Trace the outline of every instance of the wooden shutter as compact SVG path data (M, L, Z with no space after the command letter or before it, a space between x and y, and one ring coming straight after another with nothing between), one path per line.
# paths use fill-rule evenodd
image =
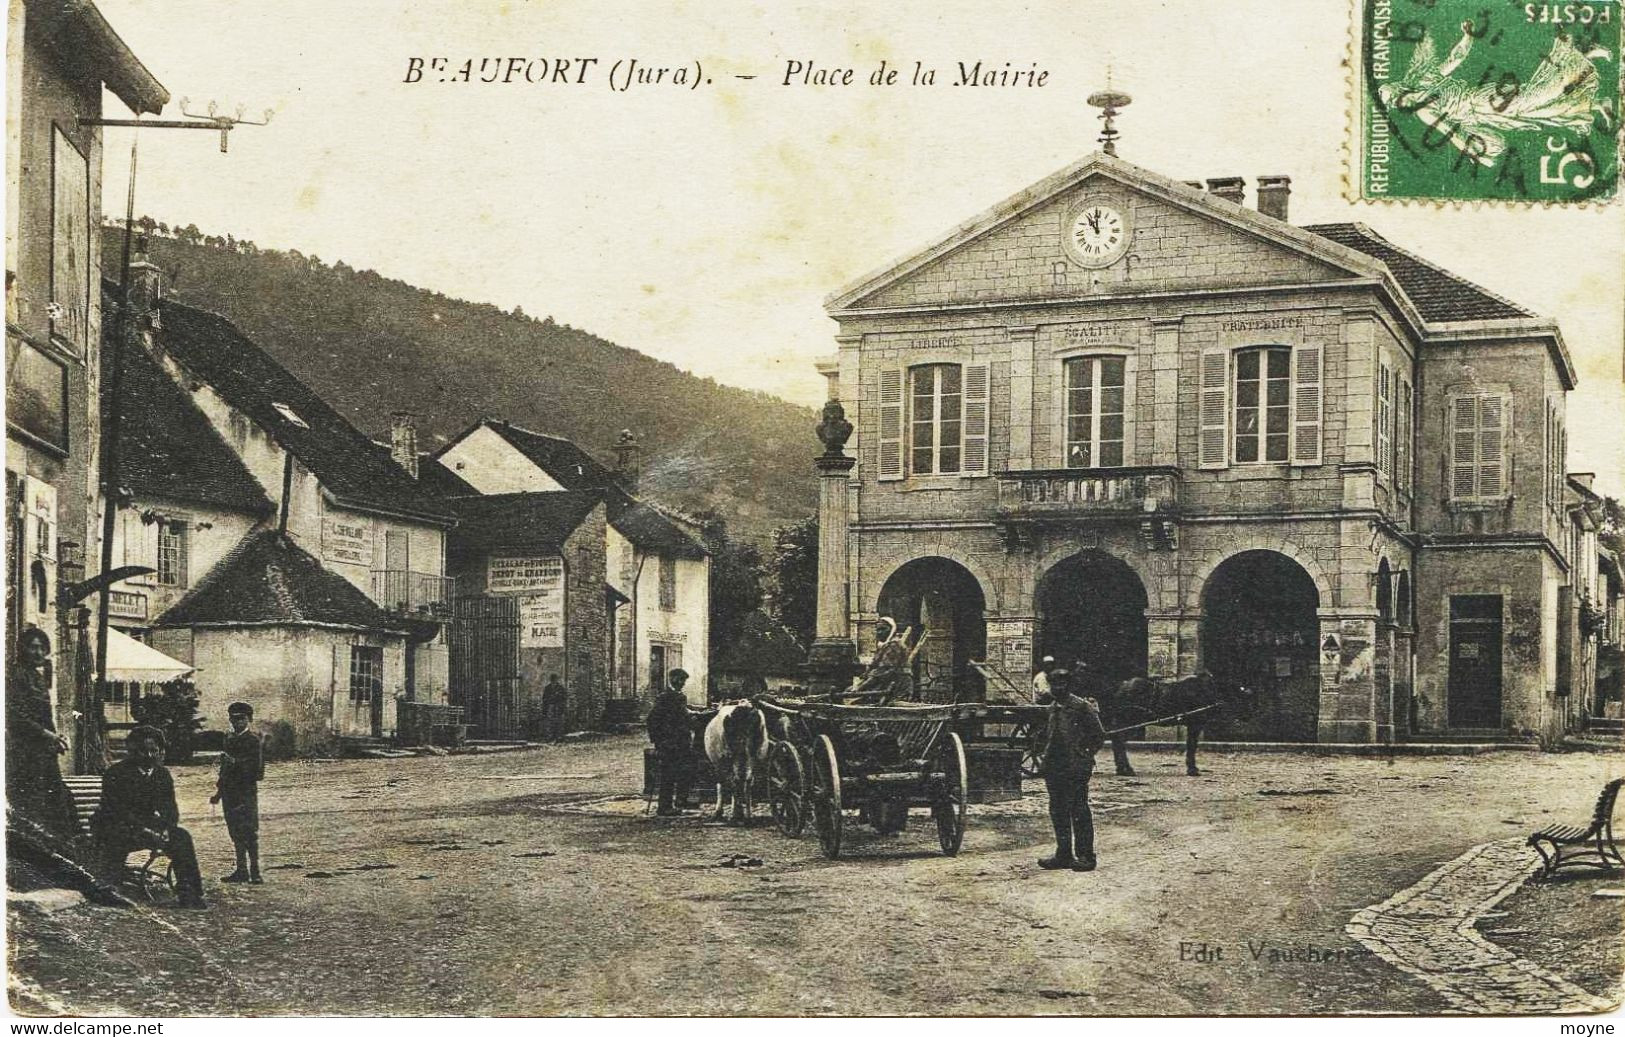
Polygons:
M1483 497L1498 496L1505 491L1505 421L1507 408L1500 396L1483 396L1478 398L1478 495Z
M966 364L963 369L962 462L962 474L969 476L981 476L989 474L990 367L985 364Z
M904 374L902 369L882 369L879 373L879 396L877 478L881 481L901 480L904 476L903 451L904 402L903 395Z
M1391 479L1393 470L1392 410L1393 406L1392 371L1386 363L1379 362L1375 441L1379 475Z
M1301 345L1293 349L1292 464L1297 465L1318 465L1322 463L1323 391L1323 351L1321 345Z
M1203 351L1200 360L1199 384L1199 467L1206 469L1226 467L1228 454L1229 368L1229 353L1223 350Z
M1471 498L1477 496L1477 397L1463 396L1452 399L1450 413L1451 441L1451 498Z

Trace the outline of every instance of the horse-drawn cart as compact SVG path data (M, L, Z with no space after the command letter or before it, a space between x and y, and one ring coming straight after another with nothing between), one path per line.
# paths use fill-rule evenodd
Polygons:
M1020 771L1022 778L1035 778L1041 773L1043 756L1048 742L1048 706L1028 704L963 703L958 706L956 719L962 738L976 743L1021 750Z
M773 744L768 759L770 806L781 831L793 836L801 832L809 815L815 824L824 854L832 860L840 855L847 810L882 832L899 831L910 807L928 807L936 823L940 846L946 855L956 855L962 844L969 790L966 757L961 737L952 730L957 708L947 705L851 705L801 700L762 698L757 703L766 713Z

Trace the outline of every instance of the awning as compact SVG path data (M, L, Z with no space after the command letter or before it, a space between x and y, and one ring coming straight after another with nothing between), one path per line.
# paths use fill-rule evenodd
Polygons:
M145 683L163 683L192 673L194 668L171 658L110 626L107 631L107 643L108 661L106 679L110 681Z

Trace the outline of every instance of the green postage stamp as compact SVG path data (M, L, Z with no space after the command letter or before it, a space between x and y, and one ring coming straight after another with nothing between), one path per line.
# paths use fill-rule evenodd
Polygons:
M1612 199L1619 183L1621 0L1545 3L1499 0L1361 0L1357 145L1353 180L1362 199L1498 200L1543 203L1570 203Z

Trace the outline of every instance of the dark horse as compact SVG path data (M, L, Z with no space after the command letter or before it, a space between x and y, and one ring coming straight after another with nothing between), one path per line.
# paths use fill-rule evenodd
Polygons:
M1145 677L1130 678L1104 691L1098 698L1104 726L1110 734L1117 775L1134 775L1126 753L1127 736L1132 729L1145 726L1153 721L1165 723L1183 722L1186 726L1186 766L1188 775L1197 775L1196 748L1203 729L1221 711L1245 715L1251 711L1253 692L1245 686L1222 683L1205 670L1194 675L1171 681L1162 681Z

